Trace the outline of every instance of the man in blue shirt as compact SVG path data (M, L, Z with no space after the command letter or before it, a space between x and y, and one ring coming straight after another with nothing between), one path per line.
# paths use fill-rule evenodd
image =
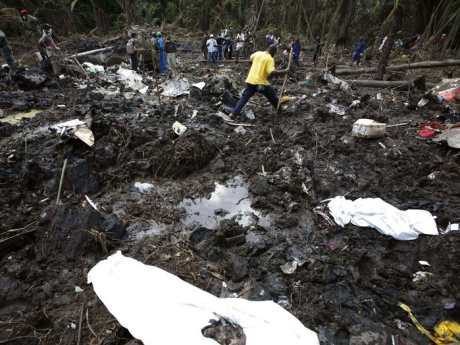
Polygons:
M366 49L366 44L364 39L362 38L361 37L358 41L352 54L352 62L357 65L359 65Z
M165 42L160 32L156 32L155 46L159 52L159 69L161 74L164 74L168 72L168 68L167 57L165 46Z
M300 62L301 46L299 38L296 37L291 45L292 53L293 60L296 66L300 66Z

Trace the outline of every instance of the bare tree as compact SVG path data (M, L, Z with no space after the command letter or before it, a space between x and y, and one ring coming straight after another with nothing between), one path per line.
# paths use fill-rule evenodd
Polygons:
M399 31L402 25L403 14L403 10L400 4L400 0L395 0L394 8L385 22L390 22L390 27L382 52L377 69L376 78L378 80L383 80L384 75L386 71L386 67L388 64L389 58L394 45L396 33ZM386 23L382 24L385 25Z

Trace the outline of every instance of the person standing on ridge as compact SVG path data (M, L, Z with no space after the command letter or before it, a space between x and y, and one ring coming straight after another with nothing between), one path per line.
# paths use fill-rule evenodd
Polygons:
M173 40L171 35L167 35L165 43L165 48L167 55L167 62L170 69L173 74L174 74L176 69L177 63L176 57L177 49L177 45Z
M291 43L292 55L293 61L296 66L300 66L300 62L301 46L300 41L298 37L295 37L293 40L292 45Z
M167 56L165 48L165 42L162 36L161 32L157 32L156 35L156 39L155 41L156 47L159 52L159 68L160 74L164 74L168 72Z
M364 39L362 38L360 38L356 44L354 51L353 49L352 58L352 63L357 65L358 66L361 62L361 60L363 56L366 49L366 44Z
M138 69L138 62L137 41L137 34L134 32L130 34L130 38L127 43L126 48L127 53L130 59L131 64L131 68L135 71L139 70Z
M13 72L14 71L16 67L16 63L14 59L12 54L11 49L9 46L8 41L4 32L0 30L0 52L5 60L9 67L11 72Z
M208 52L208 63L212 65L216 64L217 61L218 47L217 41L215 39L213 34L212 33L209 37L209 38L206 43L207 50Z
M39 47L39 51L42 58L42 65L45 70L49 69L53 67L51 62L49 50L61 50L55 43L54 38L52 27L48 24L44 24L42 31L42 35L38 42Z

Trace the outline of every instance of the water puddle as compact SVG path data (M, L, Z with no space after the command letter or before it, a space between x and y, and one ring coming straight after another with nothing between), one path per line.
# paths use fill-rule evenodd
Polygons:
M183 222L186 225L199 225L211 229L215 229L221 220L234 218L242 226L247 226L257 224L264 227L269 227L271 222L268 216L264 216L258 211L252 208L247 185L239 175L224 184L215 182L215 190L208 198L188 199L184 199L178 206L185 209L187 214Z
M42 112L42 110L34 109L27 112L22 112L13 114L0 119L0 122L7 123L12 125L16 125L20 123L22 119L29 119L35 117L38 113Z

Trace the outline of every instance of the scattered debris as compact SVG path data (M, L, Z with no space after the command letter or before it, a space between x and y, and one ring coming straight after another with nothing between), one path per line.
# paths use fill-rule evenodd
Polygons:
M105 70L104 66L98 65L93 64L89 62L84 62L82 65L88 73L94 74L103 73L105 72Z
M430 91L438 96L444 101L448 103L460 103L460 78L455 79L445 79L439 84Z
M138 91L142 94L146 94L148 89L148 85L147 87L142 81L143 79L141 75L132 70L120 67L117 72L118 75L121 82L122 81L128 87L136 91Z
M352 134L354 137L365 138L379 138L384 136L386 132L386 124L377 122L373 120L369 119L358 119L353 125Z
M75 119L64 122L56 124L50 127L50 130L57 132L61 136L67 136L72 135L79 139L89 146L92 147L94 144L95 140L93 132L88 128L86 123L78 119Z
M327 105L328 108L330 113L332 113L336 114L340 116L344 116L346 113L346 109L345 107L340 105L334 104L333 105L332 103Z
M431 272L419 271L415 273L414 272L412 281L415 283L417 283L428 280L433 274Z
M134 187L135 189L141 193L147 193L151 191L154 187L154 185L147 183L135 182Z
M350 89L350 85L345 81L338 78L331 73L329 72L324 72L322 75L322 80L323 80L331 84L338 86L341 90L345 91L349 91Z
M244 127L240 125L241 126L236 127L234 130L234 132L241 135L245 135L247 132L247 131Z
M180 136L186 132L187 131L187 127L180 123L181 122L176 121L175 123L174 121L173 127L172 125L173 130L176 135Z
M203 81L204 82L200 82L192 84L192 86L199 89L199 90L203 90L203 89L206 85L207 84Z
M185 79L178 79L180 80L172 79L174 80L169 80L167 81L163 84L161 86L163 89L162 95L168 97L177 97L185 95L188 95L190 92L190 83Z

